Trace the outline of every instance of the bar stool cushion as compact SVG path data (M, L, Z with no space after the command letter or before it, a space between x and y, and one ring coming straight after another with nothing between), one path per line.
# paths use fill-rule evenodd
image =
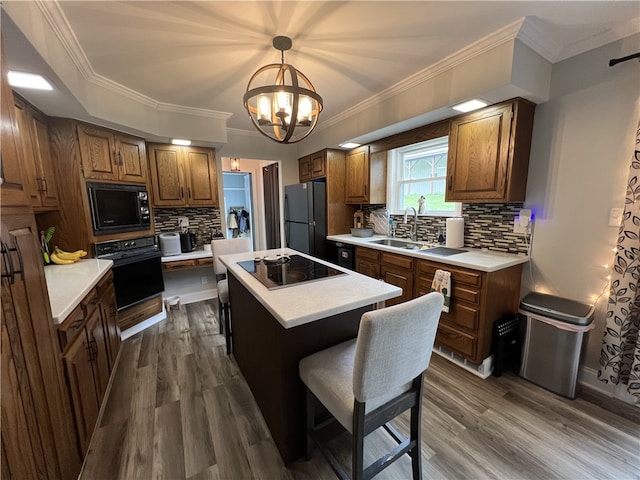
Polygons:
M219 301L224 304L229 302L229 296L228 281L226 278L219 281L218 282L216 286L218 295Z

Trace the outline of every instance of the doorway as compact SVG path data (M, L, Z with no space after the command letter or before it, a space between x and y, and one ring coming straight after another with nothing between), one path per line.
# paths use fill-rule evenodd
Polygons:
M227 228L225 238L249 237L251 242L255 249L255 245L252 225L253 223L253 197L251 173L241 172L223 172L224 210L226 217Z

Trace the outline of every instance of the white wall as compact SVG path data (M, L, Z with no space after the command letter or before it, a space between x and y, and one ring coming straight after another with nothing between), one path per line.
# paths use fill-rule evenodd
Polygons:
M523 276L523 294L530 290L537 290L592 304L606 285L608 272L604 265L612 262L618 228L607 226L611 207L623 207L624 195L640 112L640 65L636 59L609 68L608 60L638 52L640 34L625 39L553 65L550 100L536 108L535 122L525 206L532 208L536 215L531 261L533 282L526 266ZM597 369L606 309L606 294L598 299L595 321L597 327L591 332L584 362L592 377Z

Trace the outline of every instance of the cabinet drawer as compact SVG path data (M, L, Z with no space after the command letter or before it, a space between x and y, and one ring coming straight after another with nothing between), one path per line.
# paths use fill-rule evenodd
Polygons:
M192 259L190 260L182 260L167 262L162 263L163 270L167 271L183 269L194 268L196 265L196 261Z
M97 288L93 288L84 298L81 302L81 305L86 316L88 316L96 307L98 303L99 299Z
M208 257L206 258L202 258L196 259L196 263L198 267L214 266L213 265L213 259L212 257Z
M381 259L381 263L396 266L403 269L409 270L413 271L413 259L410 257L397 255L386 253L382 253Z
M81 305L78 305L72 312L62 323L57 326L58 335L60 346L60 352L64 351L67 345L70 344L83 329L83 324L86 317Z
M435 343L436 343L445 347L468 358L472 358L476 356L477 341L475 337L464 333L440 323L438 327Z
M365 248L356 247L356 259L360 258L370 260L377 262L380 260L380 252L376 250Z
M452 303L459 300L464 301L477 306L480 306L481 296L481 291L464 285L459 285L456 280L452 278L452 286L451 301ZM419 283L417 290L418 296L431 292L431 286L433 281L433 277L420 277L418 281Z
M479 308L455 301L452 300L449 312L442 312L441 321L442 322L456 328L462 327L472 332L477 332L479 323L480 313Z
M102 277L96 286L97 293L99 297L102 297L107 290L111 287L113 278L113 273L110 269L110 271Z
M481 288L482 282L482 272L464 269L444 264L439 264L426 261L418 261L418 275L425 276L433 278L435 274L436 270L440 269L451 272L452 282L463 283Z

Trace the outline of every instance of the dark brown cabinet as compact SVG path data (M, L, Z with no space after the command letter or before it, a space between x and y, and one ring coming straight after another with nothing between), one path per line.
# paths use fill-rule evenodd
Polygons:
M529 157L531 142L535 105L523 99L514 100L486 108L451 120L447 169L447 187L445 196L447 201L472 202L521 202L525 199Z
M380 204L386 202L386 178L387 174L386 167L386 152L377 152L370 155L369 146L363 146L347 152L345 161L346 165L345 194L345 202L351 204Z
M74 310L58 327L60 350L66 374L68 391L74 417L78 441L83 455L86 453L98 416L101 404L106 392L111 372L114 368L120 345L120 334L113 287L113 275L110 270L85 297Z
M404 302L412 298L413 293L414 261L411 257L384 252L368 248L356 247L355 252L355 271L374 278L381 279L387 283L400 287L403 295L386 301L386 305L389 306Z
M381 279L385 282L402 288L402 295L398 297L387 300L385 305L389 306L404 302L413 298L414 262L413 258L405 256L386 253L381 253L380 266Z
M149 162L153 194L153 206L218 206L218 193L215 158L215 150L209 148L151 144L149 148Z
M1 148L0 167L1 203L2 207L30 205L27 193L27 188L23 178L22 166L24 162L20 140L20 134L14 107L12 91L8 83L6 60L3 47L0 47L1 76L0 81L0 112L1 116L0 121Z
M430 292L433 278L437 269L451 272L451 299L449 312L442 313L436 339L436 343L445 347L469 360L475 364L479 364L491 354L492 327L495 321L507 315L514 315L518 310L522 264L493 272L485 272L419 259L416 266L414 295L419 296Z
M24 178L27 191L32 206L37 209L58 209L58 196L57 183L51 156L50 141L46 117L35 109L20 97L16 96L14 104L20 134L20 142L22 150Z
M2 259L2 377L2 437L3 461L14 478L71 478L78 474L81 459L76 449L70 405L64 391L63 369L57 353L55 333L46 286L35 221L32 213L10 214L3 208L1 241ZM38 474L31 477L34 469Z
M86 124L78 124L77 129L82 169L84 178L94 180L120 181L120 182L145 184L147 180L146 146L144 139L139 138Z

